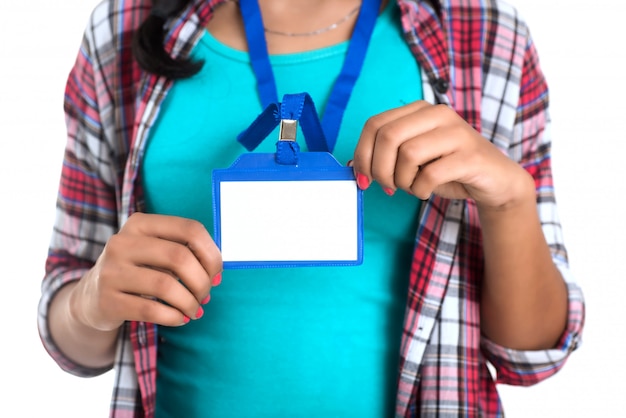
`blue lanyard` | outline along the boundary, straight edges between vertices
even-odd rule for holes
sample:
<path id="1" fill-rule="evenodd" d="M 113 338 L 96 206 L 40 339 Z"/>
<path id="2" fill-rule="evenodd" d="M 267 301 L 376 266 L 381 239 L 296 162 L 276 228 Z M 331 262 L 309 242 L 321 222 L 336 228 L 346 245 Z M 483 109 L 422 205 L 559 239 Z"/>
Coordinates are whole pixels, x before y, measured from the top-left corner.
<path id="1" fill-rule="evenodd" d="M 285 94 L 282 103 L 274 102 L 269 104 L 257 118 L 251 123 L 249 127 L 238 135 L 237 140 L 249 151 L 253 151 L 280 123 L 282 129 L 283 123 L 290 121 L 295 123 L 295 127 L 300 122 L 306 143 L 309 151 L 318 152 L 329 152 L 323 130 L 313 102 L 308 93 Z M 295 141 L 295 130 L 288 135 L 291 141 Z M 281 128 L 280 140 L 287 139 L 283 137 L 283 133 Z"/>
<path id="2" fill-rule="evenodd" d="M 373 31 L 380 7 L 381 0 L 363 0 L 360 11 L 349 45 L 342 69 L 332 89 L 321 123 L 326 141 L 318 146 L 320 151 L 332 152 L 336 143 L 340 125 L 352 91 L 362 68 L 370 39 Z M 258 91 L 264 108 L 278 102 L 278 93 L 268 53 L 261 13 L 257 0 L 239 0 L 248 46 L 251 63 L 257 82 Z"/>

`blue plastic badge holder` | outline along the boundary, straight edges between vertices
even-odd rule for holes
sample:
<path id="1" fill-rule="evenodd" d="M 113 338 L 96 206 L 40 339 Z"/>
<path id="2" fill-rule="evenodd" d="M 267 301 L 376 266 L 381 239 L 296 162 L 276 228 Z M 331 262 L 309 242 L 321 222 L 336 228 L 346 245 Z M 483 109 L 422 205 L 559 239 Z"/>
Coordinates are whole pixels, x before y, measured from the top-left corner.
<path id="1" fill-rule="evenodd" d="M 213 170 L 214 239 L 221 251 L 224 269 L 272 267 L 320 266 L 349 266 L 362 264 L 363 258 L 363 224 L 362 191 L 357 187 L 352 168 L 341 165 L 329 152 L 311 151 L 301 152 L 295 138 L 301 109 L 294 113 L 282 108 L 278 118 L 279 103 L 275 109 L 265 112 L 250 126 L 265 136 L 272 126 L 281 125 L 276 153 L 243 153 L 229 168 Z M 301 129 L 306 138 L 312 130 L 310 125 Z M 263 123 L 262 118 L 275 121 L 265 125 L 265 129 L 257 129 Z M 308 99 L 308 95 L 296 95 L 297 101 Z M 246 145 L 242 137 L 252 134 L 248 131 L 239 136 L 240 141 Z M 283 105 L 294 98 L 285 96 Z M 256 138 L 256 145 L 246 147 L 253 148 L 261 142 Z"/>

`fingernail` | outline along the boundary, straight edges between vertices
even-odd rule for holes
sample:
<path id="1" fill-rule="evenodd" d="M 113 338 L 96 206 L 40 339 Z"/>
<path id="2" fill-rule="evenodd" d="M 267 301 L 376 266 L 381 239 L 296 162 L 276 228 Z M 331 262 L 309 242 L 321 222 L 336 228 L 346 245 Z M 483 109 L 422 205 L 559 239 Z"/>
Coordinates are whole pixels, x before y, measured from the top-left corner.
<path id="1" fill-rule="evenodd" d="M 364 190 L 368 188 L 370 184 L 369 179 L 364 175 L 360 173 L 356 173 L 356 180 L 357 184 L 360 189 Z"/>
<path id="2" fill-rule="evenodd" d="M 204 312 L 204 311 L 202 307 L 199 307 L 196 313 L 195 319 L 199 319 L 203 316 Z"/>
<path id="3" fill-rule="evenodd" d="M 222 275 L 221 273 L 217 273 L 212 279 L 212 286 L 217 286 L 221 283 L 222 279 Z"/>
<path id="4" fill-rule="evenodd" d="M 203 305 L 207 304 L 210 300 L 211 299 L 211 295 L 210 294 L 206 296 L 201 302 L 202 306 Z"/>
<path id="5" fill-rule="evenodd" d="M 188 316 L 184 315 L 183 322 L 183 324 L 186 324 L 190 322 L 190 318 Z"/>
<path id="6" fill-rule="evenodd" d="M 346 166 L 351 167 L 353 166 L 353 160 L 349 160 L 346 165 Z"/>
<path id="7" fill-rule="evenodd" d="M 383 187 L 383 191 L 389 196 L 392 196 L 395 192 L 396 191 L 390 188 L 385 187 L 384 189 Z"/>

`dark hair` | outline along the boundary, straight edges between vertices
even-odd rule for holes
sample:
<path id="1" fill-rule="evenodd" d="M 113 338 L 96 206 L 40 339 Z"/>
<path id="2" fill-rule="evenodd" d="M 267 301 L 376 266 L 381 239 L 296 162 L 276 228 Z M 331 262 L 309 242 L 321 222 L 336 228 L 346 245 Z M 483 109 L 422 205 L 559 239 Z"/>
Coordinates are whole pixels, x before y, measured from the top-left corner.
<path id="1" fill-rule="evenodd" d="M 203 65 L 203 61 L 193 61 L 189 59 L 174 59 L 164 50 L 164 43 L 166 31 L 165 24 L 168 18 L 174 17 L 184 9 L 193 0 L 153 0 L 150 14 L 134 33 L 132 44 L 132 52 L 140 67 L 146 71 L 173 79 L 187 78 L 197 73 Z"/>

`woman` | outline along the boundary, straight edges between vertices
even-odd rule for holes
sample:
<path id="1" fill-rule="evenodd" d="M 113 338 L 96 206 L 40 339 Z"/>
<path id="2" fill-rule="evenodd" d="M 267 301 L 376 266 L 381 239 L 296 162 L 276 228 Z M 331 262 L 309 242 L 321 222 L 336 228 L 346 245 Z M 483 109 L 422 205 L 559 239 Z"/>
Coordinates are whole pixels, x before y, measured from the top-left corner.
<path id="1" fill-rule="evenodd" d="M 65 370 L 86 377 L 117 370 L 111 416 L 483 416 L 503 416 L 495 383 L 531 385 L 556 373 L 580 343 L 584 314 L 583 296 L 569 270 L 552 188 L 547 88 L 529 32 L 512 7 L 502 2 L 354 1 L 180 1 L 106 0 L 95 8 L 65 90 L 68 137 L 57 210 L 40 307 L 40 331 L 45 347 Z M 285 94 L 308 92 L 318 108 L 334 157 L 353 166 L 358 186 L 364 190 L 364 260 L 362 266 L 223 270 L 220 252 L 212 237 L 211 170 L 227 166 L 245 150 L 235 139 L 268 104 Z M 265 140 L 256 150 L 271 152 L 273 145 Z"/>

